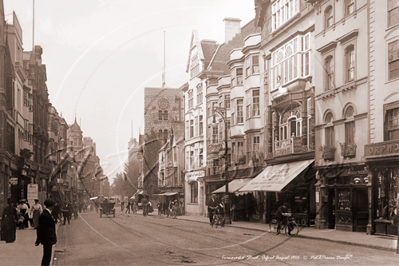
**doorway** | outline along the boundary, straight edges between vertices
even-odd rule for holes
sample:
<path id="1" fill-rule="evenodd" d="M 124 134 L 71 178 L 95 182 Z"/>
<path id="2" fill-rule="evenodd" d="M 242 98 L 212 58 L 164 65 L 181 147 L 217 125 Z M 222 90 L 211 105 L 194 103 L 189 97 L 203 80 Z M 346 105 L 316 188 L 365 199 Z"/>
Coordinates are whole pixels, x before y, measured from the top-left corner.
<path id="1" fill-rule="evenodd" d="M 328 197 L 327 212 L 327 227 L 330 229 L 335 229 L 335 204 L 335 189 L 330 189 L 328 193 Z"/>
<path id="2" fill-rule="evenodd" d="M 367 228 L 368 220 L 368 194 L 367 187 L 360 187 L 362 188 L 357 188 L 353 189 L 353 203 L 354 227 L 354 231 L 359 232 L 366 232 Z"/>

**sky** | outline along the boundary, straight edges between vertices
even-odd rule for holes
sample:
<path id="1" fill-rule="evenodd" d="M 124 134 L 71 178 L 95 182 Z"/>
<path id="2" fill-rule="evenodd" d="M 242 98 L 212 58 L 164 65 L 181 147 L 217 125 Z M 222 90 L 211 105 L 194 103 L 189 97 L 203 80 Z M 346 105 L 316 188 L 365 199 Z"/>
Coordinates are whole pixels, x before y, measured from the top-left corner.
<path id="1" fill-rule="evenodd" d="M 178 88 L 189 80 L 186 67 L 192 31 L 197 29 L 200 39 L 214 40 L 221 44 L 224 40 L 224 17 L 240 18 L 242 27 L 255 17 L 254 0 L 61 0 L 35 0 L 34 45 L 40 45 L 43 49 L 42 61 L 47 70 L 47 84 L 50 101 L 70 125 L 76 118 L 81 127 L 84 136 L 90 137 L 95 141 L 102 168 L 111 181 L 117 173 L 123 171 L 123 165 L 126 161 L 128 141 L 132 136 L 138 140 L 139 131 L 144 129 L 144 87 L 161 87 L 164 58 L 164 35 L 165 37 L 165 61 L 166 85 L 170 88 Z M 23 51 L 32 51 L 33 15 L 33 0 L 4 0 L 6 20 L 12 22 L 12 12 L 15 11 L 23 31 Z"/>

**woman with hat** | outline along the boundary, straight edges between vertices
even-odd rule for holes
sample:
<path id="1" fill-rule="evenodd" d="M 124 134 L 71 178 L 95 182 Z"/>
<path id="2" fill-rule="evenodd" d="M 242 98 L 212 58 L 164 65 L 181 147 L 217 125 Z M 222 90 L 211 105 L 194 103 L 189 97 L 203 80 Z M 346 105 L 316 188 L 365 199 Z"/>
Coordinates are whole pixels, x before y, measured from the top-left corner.
<path id="1" fill-rule="evenodd" d="M 40 200 L 36 199 L 33 201 L 35 202 L 33 206 L 31 207 L 30 212 L 30 216 L 32 217 L 33 221 L 33 226 L 36 230 L 39 226 L 39 220 L 40 214 L 44 211 L 40 203 L 39 205 L 39 201 Z"/>
<path id="2" fill-rule="evenodd" d="M 6 243 L 11 243 L 15 241 L 16 239 L 16 228 L 17 212 L 14 203 L 11 199 L 12 198 L 8 198 L 8 206 L 3 210 L 1 226 L 1 238 L 0 236 L 1 241 L 6 241 Z"/>
<path id="3" fill-rule="evenodd" d="M 24 229 L 25 227 L 29 227 L 28 223 L 29 217 L 28 212 L 29 208 L 27 204 L 25 199 L 21 199 L 20 201 L 19 199 L 19 203 L 16 209 L 17 209 L 18 214 L 21 218 L 20 219 L 19 227 L 20 229 Z"/>

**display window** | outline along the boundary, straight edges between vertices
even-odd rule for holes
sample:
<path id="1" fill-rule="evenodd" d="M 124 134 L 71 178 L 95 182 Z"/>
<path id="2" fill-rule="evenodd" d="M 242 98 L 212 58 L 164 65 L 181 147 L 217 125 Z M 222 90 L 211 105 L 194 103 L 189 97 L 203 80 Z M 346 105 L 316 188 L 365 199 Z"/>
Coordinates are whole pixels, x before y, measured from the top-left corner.
<path id="1" fill-rule="evenodd" d="M 387 220 L 396 221 L 397 219 L 397 210 L 396 206 L 397 198 L 397 179 L 399 172 L 399 168 L 395 168 L 389 169 L 382 170 L 378 172 L 377 183 L 378 187 L 377 188 L 377 200 L 378 198 L 376 212 L 377 219 L 383 219 Z"/>

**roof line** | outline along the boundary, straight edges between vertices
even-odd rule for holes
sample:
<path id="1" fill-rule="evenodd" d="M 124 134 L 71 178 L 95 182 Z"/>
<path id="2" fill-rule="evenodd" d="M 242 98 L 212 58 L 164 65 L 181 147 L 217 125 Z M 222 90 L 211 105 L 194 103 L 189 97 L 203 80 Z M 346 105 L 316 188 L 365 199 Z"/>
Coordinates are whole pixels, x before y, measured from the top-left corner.
<path id="1" fill-rule="evenodd" d="M 213 61 L 217 54 L 221 46 L 225 44 L 223 43 L 219 45 L 215 51 L 208 65 L 207 70 L 209 70 L 213 62 Z"/>

